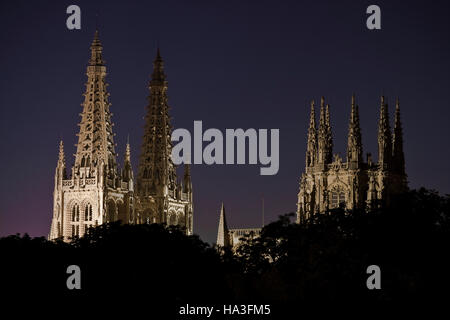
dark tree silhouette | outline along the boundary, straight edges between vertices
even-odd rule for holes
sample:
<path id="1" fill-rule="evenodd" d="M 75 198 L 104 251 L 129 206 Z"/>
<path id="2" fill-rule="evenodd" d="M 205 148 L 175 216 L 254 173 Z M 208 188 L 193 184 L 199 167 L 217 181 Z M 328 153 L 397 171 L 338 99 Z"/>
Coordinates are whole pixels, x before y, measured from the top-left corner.
<path id="1" fill-rule="evenodd" d="M 404 194 L 392 199 L 389 207 L 375 209 L 370 212 L 355 211 L 347 212 L 341 208 L 313 217 L 303 225 L 293 224 L 293 214 L 283 215 L 276 221 L 265 226 L 259 237 L 245 237 L 235 253 L 228 248 L 217 249 L 200 240 L 198 236 L 187 236 L 177 227 L 156 224 L 140 225 L 105 224 L 92 229 L 83 237 L 74 239 L 69 243 L 17 235 L 0 238 L 1 265 L 0 271 L 3 276 L 1 290 L 10 297 L 22 299 L 24 295 L 39 298 L 63 300 L 81 304 L 85 301 L 104 301 L 116 307 L 140 306 L 145 305 L 167 310 L 166 319 L 175 316 L 176 306 L 185 304 L 228 303 L 270 303 L 285 311 L 320 303 L 359 304 L 388 303 L 405 301 L 412 304 L 432 301 L 437 304 L 450 296 L 445 292 L 449 288 L 450 216 L 450 196 L 440 196 L 436 191 L 422 189 Z M 68 290 L 66 286 L 66 268 L 71 264 L 79 265 L 82 271 L 82 290 Z M 369 265 L 378 265 L 381 269 L 381 290 L 368 290 L 366 284 L 367 276 L 366 270 Z"/>

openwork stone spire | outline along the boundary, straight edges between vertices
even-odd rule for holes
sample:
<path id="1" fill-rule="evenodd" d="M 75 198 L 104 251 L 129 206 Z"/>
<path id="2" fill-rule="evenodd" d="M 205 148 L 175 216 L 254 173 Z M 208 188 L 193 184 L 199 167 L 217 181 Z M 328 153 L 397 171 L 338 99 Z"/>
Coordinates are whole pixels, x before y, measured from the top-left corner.
<path id="1" fill-rule="evenodd" d="M 399 101 L 397 98 L 396 104 L 395 117 L 394 122 L 393 145 L 393 160 L 394 170 L 399 174 L 405 175 L 405 162 L 403 148 L 403 135 L 401 122 L 400 115 L 400 110 Z"/>
<path id="2" fill-rule="evenodd" d="M 172 144 L 171 143 L 171 130 L 167 92 L 168 85 L 164 71 L 164 64 L 158 48 L 156 58 L 153 64 L 153 72 L 149 87 L 150 93 L 148 110 L 145 119 L 145 124 L 144 133 L 138 172 L 138 192 L 143 195 L 157 194 L 162 196 L 167 190 L 174 190 L 176 179 L 175 167 L 171 159 Z"/>
<path id="3" fill-rule="evenodd" d="M 356 163 L 358 166 L 362 161 L 362 142 L 359 115 L 358 105 L 356 105 L 355 99 L 355 95 L 352 95 L 351 107 L 351 111 L 349 125 L 348 141 L 347 152 L 347 161 L 350 163 Z"/>
<path id="4" fill-rule="evenodd" d="M 380 113 L 380 117 L 378 131 L 378 163 L 382 168 L 391 166 L 392 150 L 392 138 L 389 121 L 388 106 L 385 102 L 384 96 L 382 96 L 381 99 Z"/>
<path id="5" fill-rule="evenodd" d="M 96 31 L 91 47 L 91 56 L 87 70 L 87 77 L 86 90 L 84 94 L 83 111 L 81 115 L 80 130 L 78 136 L 78 141 L 75 162 L 75 168 L 90 167 L 95 167 L 103 163 L 106 165 L 106 171 L 111 178 L 116 175 L 117 171 L 116 155 L 112 129 L 113 125 L 111 119 L 110 104 L 108 100 L 109 94 L 106 89 L 108 85 L 105 80 L 106 74 L 106 67 L 102 58 L 102 46 L 98 37 L 98 32 Z"/>
<path id="6" fill-rule="evenodd" d="M 82 237 L 92 227 L 106 223 L 120 220 L 124 223 L 137 223 L 133 185 L 133 174 L 131 166 L 129 144 L 125 156 L 124 170 L 118 173 L 117 158 L 112 129 L 110 106 L 105 78 L 107 73 L 105 63 L 102 57 L 102 49 L 97 30 L 91 46 L 91 54 L 87 68 L 87 79 L 82 111 L 79 126 L 78 141 L 74 164 L 71 169 L 71 177 L 66 178 L 63 142 L 60 143 L 58 163 L 55 174 L 55 187 L 53 195 L 53 216 L 49 239 L 55 239 L 62 236 L 65 242 L 75 237 Z"/>
<path id="7" fill-rule="evenodd" d="M 314 99 L 312 102 L 311 100 L 310 122 L 308 133 L 307 149 L 306 154 L 306 162 L 305 160 L 306 167 L 311 167 L 315 165 L 317 158 L 316 160 L 317 146 L 317 133 L 316 129 L 315 112 Z"/>

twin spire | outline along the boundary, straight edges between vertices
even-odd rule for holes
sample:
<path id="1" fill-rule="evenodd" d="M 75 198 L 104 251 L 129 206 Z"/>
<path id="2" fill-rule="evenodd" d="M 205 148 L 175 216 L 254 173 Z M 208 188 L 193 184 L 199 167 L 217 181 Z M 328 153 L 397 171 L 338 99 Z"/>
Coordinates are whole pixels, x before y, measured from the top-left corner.
<path id="1" fill-rule="evenodd" d="M 320 106 L 319 128 L 316 132 L 315 113 L 314 99 L 311 103 L 310 124 L 308 131 L 308 140 L 306 162 L 307 167 L 317 164 L 323 164 L 331 163 L 332 159 L 332 148 L 333 150 L 332 132 L 330 122 L 330 117 L 329 104 L 325 105 L 325 100 L 322 96 Z"/>

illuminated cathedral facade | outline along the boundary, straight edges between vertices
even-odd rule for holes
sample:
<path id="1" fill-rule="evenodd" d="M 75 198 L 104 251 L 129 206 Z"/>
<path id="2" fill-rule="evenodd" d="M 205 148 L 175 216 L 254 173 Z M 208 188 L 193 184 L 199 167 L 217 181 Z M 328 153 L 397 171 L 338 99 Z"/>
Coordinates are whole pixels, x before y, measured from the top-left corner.
<path id="1" fill-rule="evenodd" d="M 358 109 L 353 95 L 351 103 L 346 159 L 342 159 L 339 155 L 333 155 L 333 143 L 330 119 L 329 105 L 325 104 L 325 99 L 321 98 L 319 122 L 318 129 L 316 125 L 314 100 L 311 104 L 310 121 L 307 137 L 306 160 L 305 170 L 301 177 L 297 205 L 297 223 L 303 223 L 315 214 L 319 214 L 331 209 L 341 207 L 345 209 L 367 209 L 388 204 L 392 195 L 404 192 L 407 188 L 407 177 L 405 171 L 405 162 L 403 148 L 403 136 L 400 118 L 400 108 L 398 99 L 396 103 L 393 133 L 390 128 L 388 108 L 385 98 L 381 97 L 379 122 L 378 127 L 378 160 L 374 162 L 369 152 L 364 160 Z"/>
<path id="2" fill-rule="evenodd" d="M 122 168 L 119 168 L 114 140 L 113 126 L 106 80 L 106 67 L 102 55 L 103 48 L 96 31 L 91 48 L 91 56 L 87 69 L 87 79 L 79 129 L 77 147 L 74 164 L 71 168 L 66 168 L 64 145 L 61 140 L 59 147 L 59 154 L 55 173 L 53 199 L 53 215 L 48 239 L 62 238 L 67 241 L 74 237 L 83 236 L 90 227 L 119 220 L 123 223 L 137 224 L 146 223 L 162 223 L 181 226 L 189 234 L 193 234 L 193 192 L 189 165 L 185 165 L 183 180 L 178 182 L 175 166 L 171 159 L 171 129 L 167 92 L 167 84 L 163 61 L 158 50 L 153 66 L 153 72 L 149 87 L 150 93 L 143 138 L 136 180 L 131 165 L 130 145 L 127 141 Z"/>

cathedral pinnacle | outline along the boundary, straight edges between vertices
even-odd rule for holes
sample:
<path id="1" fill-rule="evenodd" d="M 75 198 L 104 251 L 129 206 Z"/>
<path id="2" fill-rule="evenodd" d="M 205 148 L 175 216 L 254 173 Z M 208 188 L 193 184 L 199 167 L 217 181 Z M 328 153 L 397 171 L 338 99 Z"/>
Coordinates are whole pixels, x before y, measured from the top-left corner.
<path id="1" fill-rule="evenodd" d="M 327 163 L 331 163 L 332 161 L 332 151 L 333 147 L 332 132 L 331 128 L 330 119 L 329 104 L 327 104 L 326 107 L 326 119 L 325 123 L 326 127 L 326 142 L 327 150 L 328 150 L 326 154 L 326 161 Z"/>
<path id="2" fill-rule="evenodd" d="M 309 129 L 314 131 L 316 130 L 315 117 L 315 103 L 313 99 L 311 102 L 310 119 L 310 125 Z"/>
<path id="3" fill-rule="evenodd" d="M 394 168 L 397 173 L 401 174 L 405 174 L 405 162 L 403 148 L 403 135 L 401 122 L 400 115 L 400 110 L 399 99 L 397 99 L 396 104 L 394 124 L 393 143 L 393 156 Z"/>
<path id="4" fill-rule="evenodd" d="M 59 145 L 59 149 L 58 166 L 66 167 L 65 166 L 65 159 L 64 148 L 64 144 L 62 140 L 61 140 Z"/>
<path id="5" fill-rule="evenodd" d="M 389 121 L 388 106 L 385 102 L 384 96 L 381 97 L 380 113 L 380 117 L 378 131 L 378 160 L 379 164 L 383 167 L 390 166 L 390 161 L 392 157 L 392 139 Z"/>
<path id="6" fill-rule="evenodd" d="M 314 100 L 312 100 L 311 103 L 310 119 L 310 123 L 308 131 L 308 138 L 307 145 L 306 158 L 306 162 L 305 160 L 306 167 L 310 167 L 314 166 L 316 162 L 317 142 L 317 135 L 315 117 L 315 109 Z"/>
<path id="7" fill-rule="evenodd" d="M 318 163 L 327 164 L 332 162 L 332 136 L 330 124 L 329 109 L 329 105 L 325 105 L 325 101 L 324 97 L 321 98 L 320 113 L 319 125 L 318 132 Z"/>
<path id="8" fill-rule="evenodd" d="M 164 82 L 166 78 L 165 74 L 164 73 L 164 63 L 161 57 L 159 46 L 157 49 L 156 57 L 153 63 L 152 83 L 157 84 L 157 82 Z"/>
<path id="9" fill-rule="evenodd" d="M 130 162 L 131 161 L 131 157 L 130 146 L 129 142 L 127 142 L 126 147 L 125 156 L 125 160 L 126 162 Z"/>
<path id="10" fill-rule="evenodd" d="M 105 62 L 103 61 L 102 56 L 102 50 L 103 48 L 101 43 L 99 39 L 98 30 L 95 31 L 95 32 L 93 41 L 90 48 L 91 48 L 91 57 L 89 61 L 89 65 L 92 66 L 103 66 Z"/>
<path id="11" fill-rule="evenodd" d="M 126 149 L 124 159 L 124 168 L 122 171 L 122 177 L 123 181 L 127 182 L 131 182 L 130 186 L 131 190 L 133 188 L 132 183 L 133 179 L 133 172 L 131 164 L 131 156 L 130 145 L 128 139 L 127 140 Z"/>
<path id="12" fill-rule="evenodd" d="M 356 104 L 356 99 L 353 93 L 351 101 L 351 109 L 349 125 L 348 141 L 347 152 L 347 161 L 351 163 L 356 163 L 356 167 L 357 165 L 362 162 L 362 143 L 360 126 L 359 119 L 359 114 L 358 107 Z"/>

